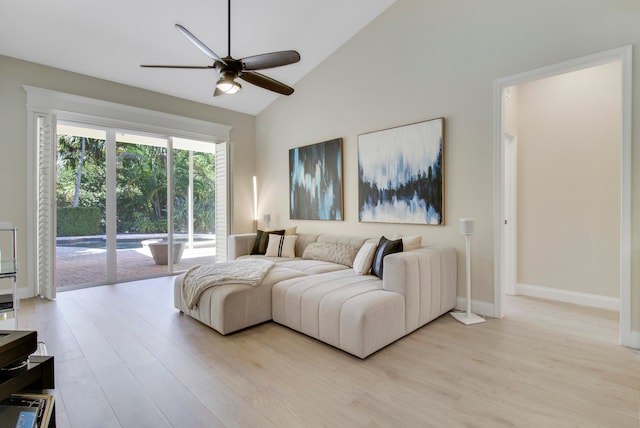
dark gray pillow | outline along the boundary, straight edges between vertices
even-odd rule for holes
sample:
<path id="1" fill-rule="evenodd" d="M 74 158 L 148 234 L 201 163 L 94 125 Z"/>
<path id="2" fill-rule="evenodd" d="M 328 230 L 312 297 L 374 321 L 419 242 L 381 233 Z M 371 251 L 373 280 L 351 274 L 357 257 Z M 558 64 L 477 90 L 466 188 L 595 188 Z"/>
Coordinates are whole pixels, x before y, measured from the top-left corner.
<path id="1" fill-rule="evenodd" d="M 376 252 L 375 252 L 373 264 L 370 273 L 382 279 L 383 275 L 383 260 L 386 255 L 403 251 L 403 246 L 402 239 L 394 240 L 389 240 L 385 237 L 383 235 L 380 239 Z"/>
<path id="2" fill-rule="evenodd" d="M 256 240 L 254 244 L 253 248 L 250 254 L 253 255 L 265 255 L 267 248 L 268 244 L 269 234 L 284 235 L 286 230 L 282 229 L 282 230 L 267 231 L 257 230 Z"/>

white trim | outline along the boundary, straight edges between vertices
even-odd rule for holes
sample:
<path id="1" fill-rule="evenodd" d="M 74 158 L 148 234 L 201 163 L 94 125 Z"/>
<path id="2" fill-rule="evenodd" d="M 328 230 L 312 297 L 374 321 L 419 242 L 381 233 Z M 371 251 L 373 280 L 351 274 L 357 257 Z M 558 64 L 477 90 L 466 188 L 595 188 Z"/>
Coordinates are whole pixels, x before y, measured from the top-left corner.
<path id="1" fill-rule="evenodd" d="M 620 307 L 620 299 L 618 298 L 571 291 L 541 286 L 525 284 L 516 284 L 515 289 L 515 294 L 519 295 L 580 305 L 604 309 L 618 311 Z"/>
<path id="2" fill-rule="evenodd" d="M 505 276 L 505 294 L 515 294 L 515 286 L 517 282 L 517 195 L 517 164 L 518 140 L 514 133 L 506 131 L 504 140 L 505 148 L 504 159 L 505 183 L 508 187 L 507 189 L 508 194 L 502 196 L 505 198 L 504 215 L 505 224 L 500 225 L 504 228 L 503 234 L 505 249 L 511 249 L 510 255 L 505 253 L 505 257 L 508 258 L 503 265 L 503 273 Z M 510 180 L 510 184 L 506 182 Z"/>
<path id="3" fill-rule="evenodd" d="M 631 336 L 632 323 L 631 308 L 631 247 L 631 202 L 632 194 L 631 190 L 632 176 L 631 150 L 632 112 L 632 46 L 626 46 L 619 54 L 622 64 L 622 144 L 620 157 L 621 165 L 621 175 L 620 179 L 621 193 L 620 230 L 620 297 L 621 301 L 620 310 L 620 344 L 640 349 L 640 340 L 636 340 L 633 346 Z"/>
<path id="4" fill-rule="evenodd" d="M 230 144 L 225 142 L 216 144 L 216 180 L 215 197 L 216 201 L 215 208 L 215 216 L 216 222 L 215 227 L 216 243 L 215 262 L 226 262 L 228 259 L 228 249 L 227 240 L 231 229 L 229 229 L 232 205 L 228 202 L 231 191 L 229 180 L 230 162 Z"/>
<path id="5" fill-rule="evenodd" d="M 488 302 L 476 300 L 472 299 L 471 304 L 471 312 L 479 315 L 483 317 L 492 317 L 495 312 L 494 304 Z M 466 311 L 466 297 L 457 296 L 455 310 L 460 311 Z"/>
<path id="6" fill-rule="evenodd" d="M 37 245 L 33 244 L 37 242 L 37 194 L 33 189 L 37 189 L 37 146 L 36 142 L 37 128 L 37 116 L 30 112 L 27 116 L 27 140 L 26 149 L 27 157 L 26 161 L 27 203 L 27 211 L 26 216 L 27 226 L 26 236 L 27 240 L 26 251 L 27 251 L 26 270 L 27 287 L 25 289 L 27 294 L 24 297 L 19 290 L 18 294 L 21 298 L 34 297 L 36 293 Z"/>
<path id="7" fill-rule="evenodd" d="M 633 348 L 640 349 L 640 331 L 631 331 L 629 335 L 629 342 L 628 346 Z"/>
<path id="8" fill-rule="evenodd" d="M 24 89 L 27 93 L 27 111 L 50 112 L 58 114 L 58 119 L 73 121 L 82 123 L 89 122 L 96 125 L 114 128 L 123 128 L 134 131 L 148 132 L 160 135 L 170 135 L 184 138 L 210 142 L 228 141 L 232 127 L 227 125 L 180 116 L 162 112 L 135 107 L 46 89 L 23 85 Z"/>
<path id="9" fill-rule="evenodd" d="M 503 287 L 504 278 L 502 264 L 503 238 L 503 206 L 502 184 L 503 180 L 502 165 L 502 143 L 503 139 L 502 118 L 502 97 L 504 89 L 510 85 L 509 81 L 505 79 L 494 80 L 493 121 L 493 132 L 494 138 L 493 161 L 494 168 L 493 179 L 493 211 L 494 215 L 493 228 L 493 244 L 494 252 L 493 256 L 494 266 L 494 302 L 493 306 L 494 310 L 493 316 L 497 318 L 501 318 L 505 315 L 502 301 L 504 296 Z"/>
<path id="10" fill-rule="evenodd" d="M 502 266 L 502 216 L 502 138 L 502 96 L 504 88 L 538 79 L 618 61 L 622 62 L 622 132 L 620 194 L 621 202 L 620 213 L 620 344 L 625 346 L 640 347 L 637 340 L 631 338 L 631 178 L 632 172 L 631 155 L 632 95 L 632 45 L 607 51 L 522 73 L 494 80 L 494 130 L 494 265 L 494 295 L 495 317 L 504 317 L 504 309 L 501 304 L 503 289 Z"/>
<path id="11" fill-rule="evenodd" d="M 105 156 L 106 160 L 105 167 L 105 191 L 106 197 L 105 204 L 105 220 L 106 246 L 107 250 L 106 255 L 106 275 L 103 280 L 108 284 L 114 284 L 118 281 L 117 264 L 117 182 L 117 152 L 116 133 L 113 128 L 105 128 Z"/>
<path id="12" fill-rule="evenodd" d="M 17 290 L 17 296 L 19 300 L 26 299 L 34 297 L 34 295 L 30 287 L 18 287 Z"/>

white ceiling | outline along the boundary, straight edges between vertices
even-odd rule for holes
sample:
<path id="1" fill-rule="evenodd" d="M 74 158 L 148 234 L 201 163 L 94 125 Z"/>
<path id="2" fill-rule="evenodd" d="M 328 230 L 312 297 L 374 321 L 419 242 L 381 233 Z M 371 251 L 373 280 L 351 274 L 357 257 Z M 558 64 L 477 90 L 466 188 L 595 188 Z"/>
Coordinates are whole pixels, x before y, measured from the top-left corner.
<path id="1" fill-rule="evenodd" d="M 0 54 L 129 85 L 253 115 L 258 114 L 280 96 L 242 81 L 243 90 L 235 95 L 212 97 L 217 75 L 216 70 L 141 69 L 140 64 L 210 65 L 211 61 L 174 28 L 176 23 L 183 25 L 222 58 L 227 55 L 227 0 L 56 0 L 0 0 Z M 295 83 L 391 5 L 396 0 L 231 0 L 231 55 L 236 58 L 276 51 L 294 49 L 303 57 L 299 63 L 265 71 L 264 74 L 295 88 Z"/>

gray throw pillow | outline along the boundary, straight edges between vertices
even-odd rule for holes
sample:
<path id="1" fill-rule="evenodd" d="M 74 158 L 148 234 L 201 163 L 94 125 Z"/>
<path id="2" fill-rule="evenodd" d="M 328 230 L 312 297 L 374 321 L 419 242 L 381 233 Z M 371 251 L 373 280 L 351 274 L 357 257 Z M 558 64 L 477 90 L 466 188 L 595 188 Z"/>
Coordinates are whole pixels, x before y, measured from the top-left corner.
<path id="1" fill-rule="evenodd" d="M 353 262 L 360 248 L 361 247 L 348 244 L 323 242 L 316 242 L 308 245 L 305 249 L 302 258 L 305 259 L 317 260 L 341 264 L 349 267 L 353 267 Z"/>

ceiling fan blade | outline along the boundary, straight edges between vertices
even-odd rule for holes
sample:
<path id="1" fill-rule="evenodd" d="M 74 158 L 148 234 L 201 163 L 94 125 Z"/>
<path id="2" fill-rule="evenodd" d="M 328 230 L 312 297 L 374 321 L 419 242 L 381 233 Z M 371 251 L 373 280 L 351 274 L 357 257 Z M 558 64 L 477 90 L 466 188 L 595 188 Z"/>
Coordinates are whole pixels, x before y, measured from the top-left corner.
<path id="1" fill-rule="evenodd" d="M 163 68 L 184 69 L 214 69 L 215 67 L 211 65 L 207 66 L 191 66 L 171 65 L 140 65 L 140 67 L 147 68 Z"/>
<path id="2" fill-rule="evenodd" d="M 197 47 L 210 58 L 216 61 L 221 62 L 226 65 L 225 61 L 223 60 L 209 48 L 184 27 L 179 24 L 175 24 L 176 28 L 186 37 Z"/>
<path id="3" fill-rule="evenodd" d="M 300 54 L 294 50 L 288 50 L 286 51 L 282 51 L 269 53 L 247 57 L 240 60 L 243 65 L 243 70 L 251 71 L 277 67 L 294 63 L 300 61 Z"/>
<path id="4" fill-rule="evenodd" d="M 294 91 L 294 89 L 282 83 L 271 78 L 256 72 L 248 72 L 244 73 L 240 73 L 239 77 L 244 80 L 255 85 L 271 91 L 279 93 L 285 95 L 291 95 Z"/>

